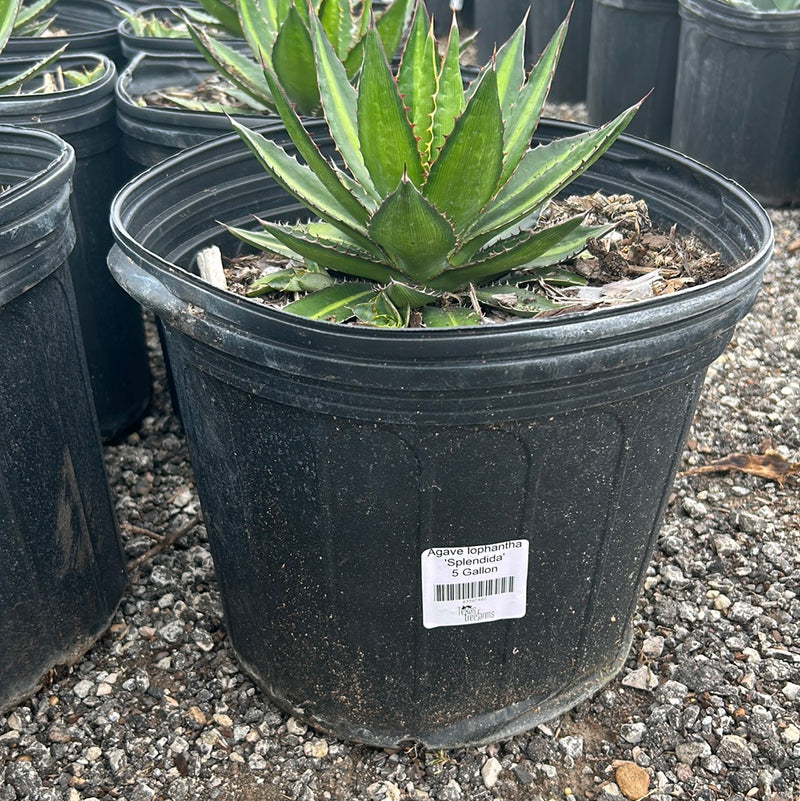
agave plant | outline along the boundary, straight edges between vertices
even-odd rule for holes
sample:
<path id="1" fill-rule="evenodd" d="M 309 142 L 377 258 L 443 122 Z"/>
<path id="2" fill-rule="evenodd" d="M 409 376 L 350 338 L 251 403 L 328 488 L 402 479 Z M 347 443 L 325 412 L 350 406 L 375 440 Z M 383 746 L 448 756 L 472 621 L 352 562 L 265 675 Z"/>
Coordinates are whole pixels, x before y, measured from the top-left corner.
<path id="1" fill-rule="evenodd" d="M 393 73 L 377 30 L 369 28 L 364 38 L 363 61 L 355 87 L 348 79 L 348 71 L 318 22 L 310 20 L 316 78 L 324 116 L 342 163 L 331 163 L 321 154 L 273 70 L 264 71 L 280 115 L 304 165 L 275 143 L 235 121 L 231 123 L 270 175 L 314 214 L 315 220 L 296 224 L 262 223 L 262 230 L 229 229 L 247 243 L 300 263 L 264 277 L 254 291 L 313 290 L 284 308 L 296 314 L 341 322 L 354 318 L 369 325 L 406 326 L 417 308 L 425 326 L 477 323 L 475 310 L 444 307 L 436 301 L 456 293 L 527 316 L 543 309 L 542 296 L 529 287 L 544 279 L 574 281 L 553 266 L 584 249 L 588 239 L 601 236 L 609 227 L 588 227 L 580 216 L 544 228 L 536 224 L 543 206 L 602 155 L 632 119 L 638 104 L 600 128 L 530 148 L 531 138 L 540 117 L 569 22 L 563 22 L 534 68 L 526 76 L 523 59 L 526 23 L 522 24 L 465 92 L 458 60 L 458 29 L 454 20 L 445 54 L 440 55 L 424 7 L 418 3 L 396 77 Z"/>
<path id="2" fill-rule="evenodd" d="M 302 115 L 310 116 L 319 113 L 321 103 L 315 75 L 315 58 L 312 37 L 312 24 L 321 28 L 351 80 L 362 64 L 365 36 L 372 19 L 386 52 L 394 53 L 398 48 L 409 19 L 414 0 L 395 0 L 380 14 L 374 14 L 371 0 L 354 5 L 352 0 L 297 0 L 201 0 L 205 10 L 212 15 L 229 31 L 245 37 L 254 59 L 213 37 L 207 29 L 187 18 L 190 33 L 201 53 L 212 66 L 249 97 L 257 107 L 275 110 L 276 106 L 265 71 L 276 76 L 288 98 Z"/>
<path id="3" fill-rule="evenodd" d="M 40 15 L 54 4 L 56 0 L 39 0 L 29 6 L 24 6 L 21 0 L 0 0 L 0 55 L 11 36 L 33 36 L 38 35 L 48 28 L 53 18 L 42 20 Z M 25 70 L 9 79 L 0 82 L 0 95 L 16 92 L 25 84 L 44 71 L 57 60 L 63 51 L 63 46 Z"/>

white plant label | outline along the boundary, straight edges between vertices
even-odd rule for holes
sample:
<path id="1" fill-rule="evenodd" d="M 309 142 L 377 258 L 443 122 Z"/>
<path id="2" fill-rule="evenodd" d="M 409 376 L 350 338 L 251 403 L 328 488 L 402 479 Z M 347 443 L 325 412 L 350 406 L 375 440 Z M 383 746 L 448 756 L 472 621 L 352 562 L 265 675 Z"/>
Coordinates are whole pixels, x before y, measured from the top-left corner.
<path id="1" fill-rule="evenodd" d="M 467 625 L 523 617 L 526 612 L 526 602 L 529 544 L 527 540 L 521 539 L 491 544 L 456 547 L 429 548 L 421 554 L 421 570 L 423 613 L 424 628 Z"/>

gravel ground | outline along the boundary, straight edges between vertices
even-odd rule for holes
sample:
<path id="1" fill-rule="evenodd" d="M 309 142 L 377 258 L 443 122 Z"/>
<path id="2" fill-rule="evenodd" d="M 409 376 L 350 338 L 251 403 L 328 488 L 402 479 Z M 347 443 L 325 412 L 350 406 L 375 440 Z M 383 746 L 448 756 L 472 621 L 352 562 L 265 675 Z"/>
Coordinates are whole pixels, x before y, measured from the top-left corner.
<path id="1" fill-rule="evenodd" d="M 152 350 L 157 393 L 150 414 L 123 443 L 106 448 L 108 468 L 131 570 L 129 588 L 109 631 L 77 666 L 57 670 L 38 694 L 0 718 L 0 801 L 43 801 L 118 798 L 127 801 L 330 799 L 441 801 L 492 799 L 623 798 L 746 799 L 800 800 L 800 502 L 796 475 L 782 482 L 740 471 L 686 472 L 732 455 L 776 452 L 772 464 L 800 460 L 800 340 L 798 336 L 800 209 L 772 212 L 778 246 L 755 310 L 740 326 L 728 351 L 712 366 L 636 617 L 634 645 L 623 671 L 608 686 L 568 714 L 528 733 L 488 747 L 445 752 L 375 750 L 322 737 L 274 708 L 238 668 L 226 640 L 215 579 L 181 429 L 170 409 L 159 352 Z M 156 541 L 163 536 L 176 540 L 162 548 Z"/>

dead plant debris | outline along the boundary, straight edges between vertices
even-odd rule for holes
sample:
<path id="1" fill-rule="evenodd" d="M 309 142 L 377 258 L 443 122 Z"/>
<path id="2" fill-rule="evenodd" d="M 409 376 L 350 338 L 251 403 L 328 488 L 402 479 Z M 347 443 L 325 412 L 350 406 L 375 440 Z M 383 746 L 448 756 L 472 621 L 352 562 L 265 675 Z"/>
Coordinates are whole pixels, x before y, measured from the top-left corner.
<path id="1" fill-rule="evenodd" d="M 736 471 L 742 472 L 776 482 L 781 488 L 787 477 L 799 475 L 800 471 L 800 462 L 791 462 L 774 450 L 769 449 L 760 454 L 735 453 L 716 460 L 708 464 L 687 469 L 681 475 L 693 475 Z"/>

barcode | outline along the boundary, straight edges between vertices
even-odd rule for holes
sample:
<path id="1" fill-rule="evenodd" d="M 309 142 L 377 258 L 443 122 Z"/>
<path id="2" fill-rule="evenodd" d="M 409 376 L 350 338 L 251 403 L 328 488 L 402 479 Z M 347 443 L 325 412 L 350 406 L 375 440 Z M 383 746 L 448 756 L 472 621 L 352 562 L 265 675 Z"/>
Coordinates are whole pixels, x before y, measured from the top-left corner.
<path id="1" fill-rule="evenodd" d="M 496 595 L 514 593 L 514 576 L 454 584 L 435 584 L 435 602 L 460 601 L 474 600 Z"/>

